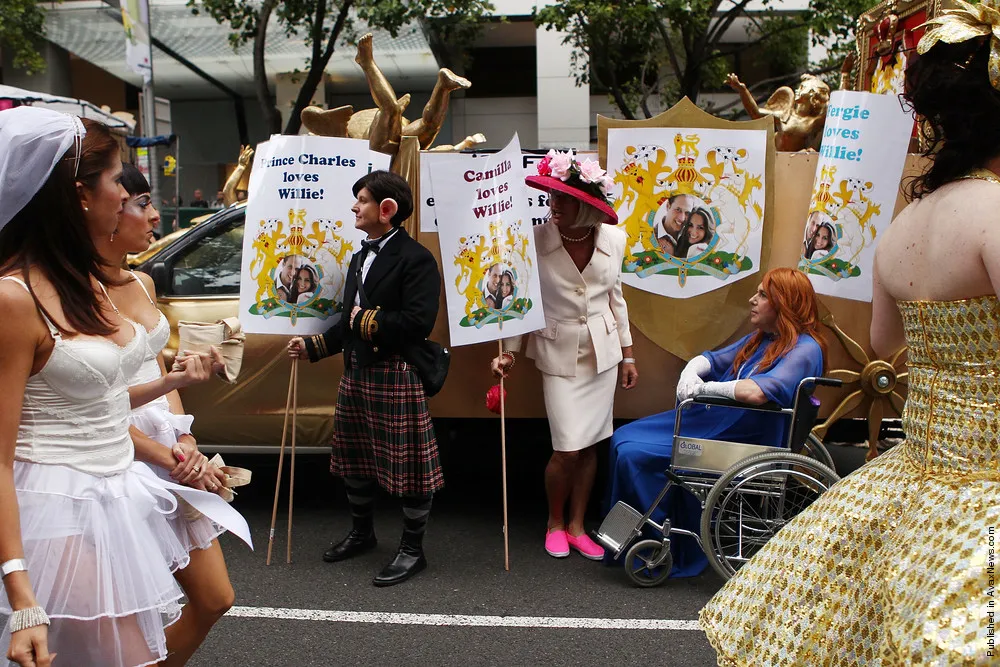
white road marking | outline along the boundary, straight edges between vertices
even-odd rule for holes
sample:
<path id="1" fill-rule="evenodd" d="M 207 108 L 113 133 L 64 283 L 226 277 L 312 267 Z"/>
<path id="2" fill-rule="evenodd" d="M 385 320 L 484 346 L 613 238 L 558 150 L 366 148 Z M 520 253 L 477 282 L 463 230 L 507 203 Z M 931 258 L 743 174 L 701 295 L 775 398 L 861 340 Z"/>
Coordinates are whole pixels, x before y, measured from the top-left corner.
<path id="1" fill-rule="evenodd" d="M 388 624 L 403 625 L 489 627 L 594 629 L 615 630 L 674 630 L 699 631 L 698 621 L 686 620 L 591 618 L 511 616 L 432 614 L 320 610 L 307 609 L 234 606 L 226 615 L 235 617 L 332 622 Z"/>

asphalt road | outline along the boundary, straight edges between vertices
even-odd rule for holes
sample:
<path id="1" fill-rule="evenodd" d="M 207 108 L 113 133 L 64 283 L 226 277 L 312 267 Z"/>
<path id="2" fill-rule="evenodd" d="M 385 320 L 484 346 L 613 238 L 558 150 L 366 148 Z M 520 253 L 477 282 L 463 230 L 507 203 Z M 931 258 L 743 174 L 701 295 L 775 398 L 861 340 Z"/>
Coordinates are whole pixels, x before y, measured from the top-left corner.
<path id="1" fill-rule="evenodd" d="M 632 587 L 620 566 L 606 567 L 573 554 L 568 559 L 552 559 L 543 550 L 545 516 L 541 475 L 545 454 L 528 434 L 511 443 L 509 472 L 510 572 L 504 570 L 502 516 L 498 454 L 493 447 L 471 444 L 456 449 L 453 441 L 444 450 L 448 488 L 436 498 L 425 543 L 429 569 L 403 585 L 382 589 L 371 586 L 371 578 L 393 557 L 401 528 L 401 511 L 393 498 L 381 497 L 375 527 L 380 540 L 376 551 L 337 565 L 324 563 L 320 557 L 326 546 L 350 527 L 340 484 L 328 475 L 324 456 L 301 456 L 297 462 L 292 564 L 286 564 L 287 462 L 271 566 L 264 565 L 276 469 L 273 456 L 226 457 L 228 463 L 254 468 L 254 482 L 237 497 L 236 505 L 250 521 L 256 545 L 255 553 L 228 535 L 222 540 L 237 597 L 236 608 L 220 621 L 190 665 L 286 666 L 367 665 L 600 665 L 616 664 L 715 665 L 715 653 L 694 623 L 699 610 L 723 583 L 711 570 L 695 579 L 671 580 L 654 589 Z M 841 473 L 863 462 L 863 450 L 834 451 Z M 600 524 L 600 499 L 595 497 L 589 528 Z"/>

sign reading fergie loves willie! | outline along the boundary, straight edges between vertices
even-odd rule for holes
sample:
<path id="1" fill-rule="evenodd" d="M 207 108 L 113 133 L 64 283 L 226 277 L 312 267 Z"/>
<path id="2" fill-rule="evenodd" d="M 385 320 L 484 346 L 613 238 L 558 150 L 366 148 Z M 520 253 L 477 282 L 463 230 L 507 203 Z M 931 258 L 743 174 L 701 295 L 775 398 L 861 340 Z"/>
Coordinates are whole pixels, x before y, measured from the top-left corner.
<path id="1" fill-rule="evenodd" d="M 806 216 L 799 269 L 807 273 L 818 293 L 862 301 L 871 301 L 874 252 L 878 236 L 891 222 L 911 133 L 912 118 L 904 112 L 895 96 L 838 90 L 831 95 L 809 211 Z"/>
<path id="2" fill-rule="evenodd" d="M 455 346 L 491 341 L 545 328 L 540 289 L 535 271 L 536 258 L 519 142 L 516 135 L 501 152 L 479 158 L 468 155 L 451 155 L 448 159 L 431 163 L 431 176 L 434 186 L 451 344 Z"/>
<path id="3" fill-rule="evenodd" d="M 351 256 L 365 235 L 354 228 L 352 187 L 356 180 L 383 162 L 370 154 L 367 141 L 313 136 L 275 136 L 257 147 L 250 181 L 243 247 L 239 315 L 245 332 L 297 335 L 309 335 L 325 331 L 330 325 L 330 318 L 342 310 L 344 283 Z"/>

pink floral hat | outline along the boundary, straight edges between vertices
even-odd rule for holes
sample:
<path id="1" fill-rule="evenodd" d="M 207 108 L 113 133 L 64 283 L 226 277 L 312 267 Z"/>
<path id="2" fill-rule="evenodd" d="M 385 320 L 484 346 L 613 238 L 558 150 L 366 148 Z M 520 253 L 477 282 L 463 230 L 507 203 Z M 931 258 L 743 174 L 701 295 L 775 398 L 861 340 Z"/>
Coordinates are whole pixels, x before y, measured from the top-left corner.
<path id="1" fill-rule="evenodd" d="M 588 159 L 582 162 L 578 161 L 575 156 L 568 152 L 560 152 L 551 149 L 537 165 L 538 175 L 525 177 L 527 185 L 543 191 L 558 191 L 572 196 L 580 201 L 593 207 L 605 215 L 604 223 L 618 225 L 617 213 L 608 203 L 607 196 L 613 186 L 613 179 L 602 169 L 597 161 Z"/>

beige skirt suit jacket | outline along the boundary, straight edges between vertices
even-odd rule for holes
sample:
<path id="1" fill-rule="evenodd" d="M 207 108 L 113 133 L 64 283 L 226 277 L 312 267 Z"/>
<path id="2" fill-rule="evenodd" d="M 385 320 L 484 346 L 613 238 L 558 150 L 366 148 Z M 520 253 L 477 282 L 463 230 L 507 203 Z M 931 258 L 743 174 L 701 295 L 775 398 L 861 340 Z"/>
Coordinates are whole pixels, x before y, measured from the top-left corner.
<path id="1" fill-rule="evenodd" d="M 591 260 L 581 273 L 563 246 L 558 227 L 550 222 L 534 228 L 537 270 L 546 322 L 545 329 L 528 334 L 527 356 L 533 359 L 542 376 L 544 398 L 554 449 L 558 451 L 578 451 L 612 435 L 613 400 L 618 380 L 617 366 L 623 359 L 622 348 L 632 346 L 627 307 L 622 293 L 621 270 L 627 235 L 616 227 L 606 224 L 595 229 L 595 248 Z M 522 337 L 504 340 L 504 349 L 516 352 L 521 349 Z"/>

